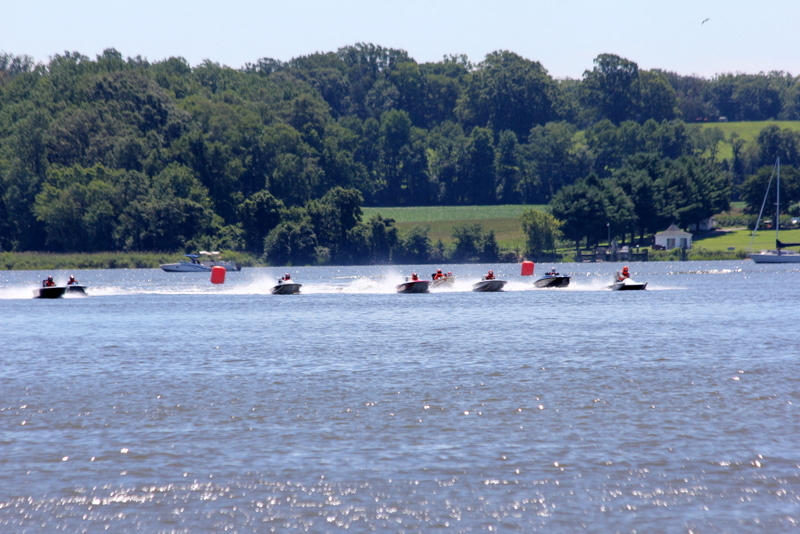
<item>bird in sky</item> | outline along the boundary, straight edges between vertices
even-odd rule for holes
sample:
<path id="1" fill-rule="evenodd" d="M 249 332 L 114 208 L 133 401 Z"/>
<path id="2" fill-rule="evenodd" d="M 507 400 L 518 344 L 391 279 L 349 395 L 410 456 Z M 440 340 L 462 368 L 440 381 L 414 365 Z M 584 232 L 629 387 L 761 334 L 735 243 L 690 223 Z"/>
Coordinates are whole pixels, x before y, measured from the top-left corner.
<path id="1" fill-rule="evenodd" d="M 705 24 L 706 22 L 710 20 L 710 18 L 705 18 L 701 23 L 701 25 Z"/>

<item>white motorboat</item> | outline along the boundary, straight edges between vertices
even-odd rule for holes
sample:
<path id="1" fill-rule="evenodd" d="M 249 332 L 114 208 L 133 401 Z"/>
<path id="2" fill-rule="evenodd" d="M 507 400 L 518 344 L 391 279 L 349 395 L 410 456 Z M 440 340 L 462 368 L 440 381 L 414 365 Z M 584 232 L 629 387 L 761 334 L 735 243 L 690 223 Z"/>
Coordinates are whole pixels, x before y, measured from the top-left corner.
<path id="1" fill-rule="evenodd" d="M 204 257 L 200 262 L 201 264 L 211 268 L 218 266 L 224 267 L 227 271 L 241 271 L 241 266 L 234 261 L 221 260 L 220 256 L 220 252 L 216 251 L 211 252 L 205 251 L 200 251 L 199 254 Z"/>
<path id="2" fill-rule="evenodd" d="M 167 272 L 210 272 L 213 267 L 205 265 L 197 259 L 201 256 L 194 254 L 186 254 L 185 256 L 189 258 L 189 261 L 183 261 L 176 263 L 160 265 L 161 269 Z"/>
<path id="3" fill-rule="evenodd" d="M 472 290 L 476 292 L 493 292 L 502 291 L 507 282 L 508 281 L 493 278 L 489 279 L 483 276 L 482 280 L 473 284 Z"/>
<path id="4" fill-rule="evenodd" d="M 405 282 L 400 284 L 396 286 L 397 293 L 427 293 L 429 289 L 430 283 L 428 280 L 412 279 L 407 278 Z"/>
<path id="5" fill-rule="evenodd" d="M 636 282 L 629 278 L 626 278 L 622 280 L 616 279 L 615 281 L 609 288 L 613 290 L 642 290 L 646 289 L 647 283 L 642 283 Z"/>
<path id="6" fill-rule="evenodd" d="M 777 158 L 764 199 L 752 236 L 751 243 L 755 237 L 769 192 L 770 186 L 773 178 L 776 178 L 776 211 L 775 216 L 776 246 L 776 250 L 762 250 L 757 253 L 749 253 L 748 258 L 758 264 L 765 263 L 800 263 L 800 253 L 792 250 L 783 250 L 783 248 L 791 246 L 800 246 L 800 243 L 783 243 L 779 240 L 780 224 L 780 158 Z"/>
<path id="7" fill-rule="evenodd" d="M 219 252 L 214 252 L 200 251 L 200 254 L 185 254 L 189 261 L 182 261 L 177 263 L 160 265 L 161 269 L 167 272 L 210 272 L 213 267 L 219 266 L 223 267 L 228 271 L 240 271 L 241 267 L 236 262 L 220 260 Z"/>
<path id="8" fill-rule="evenodd" d="M 271 288 L 271 293 L 279 295 L 298 294 L 302 285 L 302 284 L 294 282 L 292 279 L 279 278 L 276 285 Z"/>

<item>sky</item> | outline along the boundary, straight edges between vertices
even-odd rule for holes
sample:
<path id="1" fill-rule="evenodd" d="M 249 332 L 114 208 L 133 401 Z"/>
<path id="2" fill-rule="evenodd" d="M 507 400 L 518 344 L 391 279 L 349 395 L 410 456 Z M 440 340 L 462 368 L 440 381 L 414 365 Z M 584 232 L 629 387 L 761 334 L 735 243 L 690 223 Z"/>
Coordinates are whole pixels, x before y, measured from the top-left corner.
<path id="1" fill-rule="evenodd" d="M 473 63 L 479 63 L 491 51 L 508 50 L 540 63 L 555 78 L 580 78 L 599 54 L 615 54 L 637 63 L 640 69 L 659 69 L 708 78 L 724 73 L 751 73 L 782 71 L 800 76 L 800 0 L 500 0 L 490 1 L 468 0 L 231 0 L 227 2 L 204 0 L 33 0 L 9 0 L 0 13 L 0 52 L 30 56 L 37 62 L 47 62 L 52 55 L 75 51 L 92 58 L 113 47 L 125 57 L 140 56 L 154 62 L 178 55 L 194 66 L 207 59 L 236 69 L 265 57 L 284 61 L 310 53 L 335 51 L 340 47 L 362 42 L 404 50 L 419 63 L 437 61 L 447 55 L 466 54 Z"/>

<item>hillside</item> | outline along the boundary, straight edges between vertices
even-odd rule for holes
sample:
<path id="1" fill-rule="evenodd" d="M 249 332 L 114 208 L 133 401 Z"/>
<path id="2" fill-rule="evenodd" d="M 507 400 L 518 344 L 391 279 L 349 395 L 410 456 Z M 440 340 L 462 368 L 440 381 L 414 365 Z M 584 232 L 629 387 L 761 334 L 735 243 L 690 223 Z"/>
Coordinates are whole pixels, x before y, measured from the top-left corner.
<path id="1" fill-rule="evenodd" d="M 732 146 L 730 142 L 732 134 L 736 134 L 738 138 L 748 143 L 754 142 L 757 138 L 759 133 L 766 127 L 772 125 L 778 126 L 781 129 L 787 129 L 796 132 L 800 132 L 800 121 L 785 121 L 769 120 L 767 121 L 737 122 L 724 122 L 702 123 L 700 128 L 707 130 L 716 128 L 720 130 L 724 136 L 725 140 L 720 143 L 717 155 L 717 160 L 730 160 L 733 156 Z"/>

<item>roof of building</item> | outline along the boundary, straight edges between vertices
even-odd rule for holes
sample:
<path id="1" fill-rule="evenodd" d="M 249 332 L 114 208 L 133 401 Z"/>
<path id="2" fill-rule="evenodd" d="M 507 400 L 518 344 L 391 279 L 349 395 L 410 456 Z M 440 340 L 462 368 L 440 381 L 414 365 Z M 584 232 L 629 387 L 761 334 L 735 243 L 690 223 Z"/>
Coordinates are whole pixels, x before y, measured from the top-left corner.
<path id="1" fill-rule="evenodd" d="M 679 236 L 683 237 L 692 235 L 691 233 L 683 231 L 679 228 L 673 223 L 673 224 L 664 231 L 654 234 L 657 236 Z"/>

